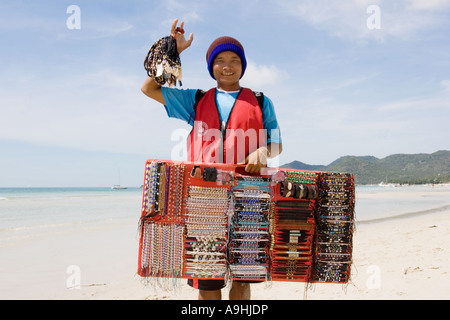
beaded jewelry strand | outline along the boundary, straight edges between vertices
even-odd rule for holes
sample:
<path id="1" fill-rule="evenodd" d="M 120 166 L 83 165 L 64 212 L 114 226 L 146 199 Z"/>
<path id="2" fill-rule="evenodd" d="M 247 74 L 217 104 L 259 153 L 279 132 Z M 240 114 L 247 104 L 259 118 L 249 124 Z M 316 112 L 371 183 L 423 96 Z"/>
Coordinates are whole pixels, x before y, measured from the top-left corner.
<path id="1" fill-rule="evenodd" d="M 234 208 L 234 214 L 230 226 L 230 269 L 233 278 L 242 279 L 250 279 L 263 280 L 268 277 L 270 260 L 269 250 L 270 246 L 269 219 L 269 213 L 271 198 L 270 190 L 268 181 L 257 178 L 250 177 L 247 179 L 243 179 L 233 188 Z"/>
<path id="2" fill-rule="evenodd" d="M 187 191 L 185 224 L 187 232 L 186 247 L 186 276 L 200 278 L 219 278 L 224 277 L 227 269 L 226 258 L 226 254 L 228 211 L 230 206 L 230 200 L 228 188 L 218 187 L 208 187 L 190 186 Z"/>
<path id="3" fill-rule="evenodd" d="M 313 280 L 320 282 L 347 282 L 350 276 L 350 272 L 352 248 L 352 240 L 354 215 L 354 185 L 353 176 L 349 174 L 327 173 L 322 173 L 319 178 L 319 183 L 321 190 L 316 220 L 317 224 L 315 263 L 313 273 Z"/>

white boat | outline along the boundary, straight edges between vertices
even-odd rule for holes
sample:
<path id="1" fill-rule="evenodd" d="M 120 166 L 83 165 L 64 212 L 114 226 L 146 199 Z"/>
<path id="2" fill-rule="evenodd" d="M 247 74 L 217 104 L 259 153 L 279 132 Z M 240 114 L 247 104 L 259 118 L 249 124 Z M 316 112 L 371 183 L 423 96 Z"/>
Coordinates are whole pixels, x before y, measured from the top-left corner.
<path id="1" fill-rule="evenodd" d="M 127 187 L 123 187 L 120 185 L 120 169 L 118 169 L 118 172 L 119 184 L 115 185 L 114 185 L 110 188 L 113 190 L 122 190 L 127 189 Z"/>
<path id="2" fill-rule="evenodd" d="M 119 185 L 115 185 L 111 187 L 111 189 L 116 190 L 120 190 L 127 189 L 127 187 L 123 187 Z"/>

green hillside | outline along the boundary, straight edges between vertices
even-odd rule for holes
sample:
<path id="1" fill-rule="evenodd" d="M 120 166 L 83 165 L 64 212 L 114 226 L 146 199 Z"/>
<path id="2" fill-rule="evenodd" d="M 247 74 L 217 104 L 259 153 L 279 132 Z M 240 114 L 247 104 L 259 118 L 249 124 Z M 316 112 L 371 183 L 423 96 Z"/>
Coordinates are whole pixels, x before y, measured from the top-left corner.
<path id="1" fill-rule="evenodd" d="M 353 173 L 357 184 L 377 184 L 382 182 L 387 183 L 413 184 L 434 183 L 450 183 L 450 151 L 439 151 L 431 154 L 399 154 L 391 155 L 382 159 L 371 156 L 345 156 L 338 159 L 328 165 L 310 165 L 297 161 L 292 162 L 284 165 L 281 167 L 302 170 L 307 170 L 328 171 Z"/>

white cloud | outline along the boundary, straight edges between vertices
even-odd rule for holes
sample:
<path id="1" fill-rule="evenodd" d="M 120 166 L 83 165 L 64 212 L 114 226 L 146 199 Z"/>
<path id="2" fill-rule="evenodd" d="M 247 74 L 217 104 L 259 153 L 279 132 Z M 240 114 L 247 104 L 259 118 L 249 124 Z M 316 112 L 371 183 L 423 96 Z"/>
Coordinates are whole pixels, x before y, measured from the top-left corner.
<path id="1" fill-rule="evenodd" d="M 305 1 L 281 1 L 280 5 L 285 8 L 286 12 L 297 17 L 318 29 L 326 31 L 338 37 L 346 37 L 363 38 L 368 36 L 366 21 L 368 17 L 366 11 L 369 5 L 377 4 L 380 1 L 356 0 L 339 1 L 313 0 Z"/>
<path id="2" fill-rule="evenodd" d="M 169 123 L 163 107 L 147 98 L 140 91 L 143 80 L 137 76 L 110 69 L 101 69 L 90 73 L 52 79 L 45 79 L 30 75 L 20 77 L 18 87 L 3 86 L 0 90 L 1 100 L 0 139 L 22 141 L 56 146 L 71 147 L 87 150 L 139 153 L 145 153 L 151 150 L 163 150 L 167 148 L 167 141 L 170 141 L 170 131 L 180 125 L 176 121 Z M 150 135 L 161 138 L 155 140 L 149 139 Z"/>
<path id="3" fill-rule="evenodd" d="M 397 99 L 386 97 L 382 99 L 352 99 L 350 94 L 354 86 L 371 84 L 364 77 L 358 78 L 354 77 L 342 82 L 343 88 L 339 88 L 339 83 L 331 83 L 324 89 L 321 85 L 319 90 L 310 90 L 310 94 L 290 94 L 284 104 L 290 108 L 280 109 L 280 101 L 274 101 L 283 138 L 284 151 L 282 163 L 298 160 L 313 164 L 327 164 L 340 156 L 348 154 L 357 155 L 372 155 L 380 157 L 395 153 L 433 152 L 442 149 L 448 149 L 448 138 L 450 134 L 450 127 L 447 123 L 450 116 L 450 80 L 446 79 L 441 81 L 436 87 L 425 93 L 419 93 L 415 92 Z M 386 93 L 376 86 L 372 88 L 382 96 Z M 297 147 L 301 140 L 302 148 Z"/>
<path id="4" fill-rule="evenodd" d="M 406 1 L 408 8 L 410 8 L 414 10 L 427 10 L 436 11 L 445 9 L 450 7 L 450 1 L 448 0 L 406 0 Z"/>
<path id="5" fill-rule="evenodd" d="M 130 89 L 134 90 L 140 87 L 142 81 L 142 77 L 135 75 L 120 73 L 114 70 L 106 68 L 84 74 L 77 77 L 71 82 L 79 86 L 96 86 L 109 87 L 113 89 Z"/>
<path id="6" fill-rule="evenodd" d="M 25 31 L 31 34 L 46 34 L 50 40 L 55 37 L 59 40 L 64 39 L 93 40 L 112 37 L 116 36 L 134 29 L 134 26 L 128 21 L 132 19 L 124 19 L 121 17 L 108 16 L 103 13 L 98 14 L 93 10 L 85 5 L 80 5 L 79 25 L 80 29 L 71 30 L 65 22 L 71 21 L 72 11 L 67 12 L 65 7 L 54 6 L 54 3 L 39 3 L 39 8 L 34 8 L 33 5 L 23 7 L 19 4 L 15 4 L 6 9 L 0 21 L 0 30 L 8 32 L 20 32 Z M 19 5 L 19 8 L 14 7 Z"/>
<path id="7" fill-rule="evenodd" d="M 79 40 L 95 40 L 115 37 L 130 31 L 135 27 L 126 21 L 118 20 L 90 21 L 82 20 L 80 25 L 80 29 L 75 31 L 64 28 L 57 29 L 58 31 L 57 36 L 56 34 L 58 40 L 66 39 Z"/>
<path id="8" fill-rule="evenodd" d="M 414 36 L 420 31 L 426 30 L 440 25 L 443 22 L 436 12 L 442 13 L 442 10 L 450 8 L 450 1 L 446 0 L 404 0 L 398 1 L 376 0 L 353 0 L 341 1 L 313 0 L 305 1 L 282 1 L 278 3 L 284 8 L 286 13 L 297 17 L 311 25 L 316 29 L 325 31 L 337 37 L 356 40 L 371 39 L 382 41 L 387 37 L 396 37 L 406 39 Z M 367 28 L 367 21 L 373 14 L 373 12 L 366 12 L 370 5 L 376 5 L 380 9 L 381 29 L 372 29 Z"/>
<path id="9" fill-rule="evenodd" d="M 363 83 L 371 78 L 370 76 L 364 75 L 365 76 L 354 77 L 356 78 L 343 79 L 339 82 L 328 85 L 321 86 L 321 87 L 316 89 L 315 92 L 324 92 L 335 91 L 345 89 L 356 86 L 362 83 Z"/>
<path id="10" fill-rule="evenodd" d="M 420 121 L 424 116 L 417 115 L 424 113 L 426 117 L 431 118 L 436 116 L 436 114 L 447 113 L 450 111 L 450 96 L 449 98 L 450 85 L 450 81 L 442 81 L 441 86 L 445 89 L 437 93 L 424 96 L 412 97 L 386 103 L 378 107 L 377 110 L 381 112 L 394 112 L 406 117 L 412 117 L 416 116 Z"/>
<path id="11" fill-rule="evenodd" d="M 244 77 L 242 79 L 242 84 L 247 87 L 253 88 L 256 90 L 263 90 L 263 88 L 268 86 L 277 84 L 287 79 L 289 75 L 284 71 L 279 69 L 273 65 L 259 65 L 251 61 L 248 61 L 247 66 Z"/>
<path id="12" fill-rule="evenodd" d="M 201 5 L 195 2 L 190 2 L 174 0 L 167 0 L 165 3 L 167 11 L 171 18 L 167 19 L 163 19 L 162 23 L 170 30 L 170 26 L 175 18 L 178 18 L 180 24 L 182 20 L 187 23 L 192 23 L 192 22 L 201 20 L 201 14 L 197 13 L 201 10 Z"/>
<path id="13" fill-rule="evenodd" d="M 441 87 L 443 87 L 444 91 L 446 92 L 450 92 L 450 80 L 442 80 L 440 83 Z"/>

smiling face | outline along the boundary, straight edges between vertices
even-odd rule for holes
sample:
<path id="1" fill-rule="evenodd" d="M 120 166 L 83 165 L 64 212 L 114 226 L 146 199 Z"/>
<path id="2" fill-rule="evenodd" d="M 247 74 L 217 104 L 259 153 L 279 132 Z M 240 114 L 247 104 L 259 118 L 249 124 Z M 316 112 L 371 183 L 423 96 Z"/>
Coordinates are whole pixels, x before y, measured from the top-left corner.
<path id="1" fill-rule="evenodd" d="M 227 91 L 235 91 L 240 89 L 239 80 L 241 76 L 242 72 L 242 65 L 240 57 L 235 53 L 231 51 L 224 51 L 217 55 L 214 61 L 213 66 L 213 72 L 214 76 L 217 81 L 217 88 Z"/>

